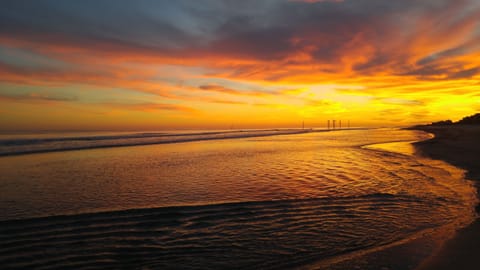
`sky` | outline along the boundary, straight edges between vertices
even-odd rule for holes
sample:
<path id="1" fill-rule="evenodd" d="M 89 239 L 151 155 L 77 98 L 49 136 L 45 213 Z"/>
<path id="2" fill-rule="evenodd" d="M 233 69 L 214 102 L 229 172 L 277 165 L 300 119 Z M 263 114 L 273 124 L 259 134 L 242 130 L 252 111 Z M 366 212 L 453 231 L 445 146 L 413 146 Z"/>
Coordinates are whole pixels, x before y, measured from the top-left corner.
<path id="1" fill-rule="evenodd" d="M 81 1 L 3 0 L 0 9 L 0 131 L 126 130 L 206 129 L 297 127 L 324 127 L 328 120 L 350 121 L 351 126 L 405 126 L 447 119 L 457 120 L 480 111 L 480 0 L 408 0 L 396 1 L 374 0 L 175 0 L 85 0 Z"/>

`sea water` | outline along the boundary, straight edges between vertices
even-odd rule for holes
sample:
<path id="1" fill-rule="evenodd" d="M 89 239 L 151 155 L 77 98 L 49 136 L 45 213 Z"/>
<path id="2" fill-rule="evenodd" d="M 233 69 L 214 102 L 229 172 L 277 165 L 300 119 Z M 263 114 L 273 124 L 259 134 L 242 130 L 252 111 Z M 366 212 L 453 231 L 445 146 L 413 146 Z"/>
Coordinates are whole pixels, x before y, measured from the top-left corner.
<path id="1" fill-rule="evenodd" d="M 443 162 L 427 159 L 414 154 L 408 142 L 430 138 L 428 134 L 419 131 L 392 129 L 371 129 L 318 132 L 260 137 L 237 136 L 232 140 L 222 131 L 215 134 L 224 140 L 202 140 L 205 132 L 190 133 L 188 141 L 184 142 L 104 148 L 90 147 L 103 144 L 98 140 L 110 140 L 110 146 L 125 145 L 121 140 L 135 139 L 137 145 L 163 134 L 137 136 L 130 134 L 89 135 L 89 140 L 77 136 L 64 136 L 75 140 L 58 140 L 51 136 L 39 143 L 34 136 L 18 138 L 23 144 L 7 137 L 0 152 L 27 152 L 29 145 L 46 152 L 50 143 L 61 148 L 49 153 L 37 153 L 0 157 L 0 264 L 9 268 L 73 269 L 110 268 L 168 269 L 228 269 L 339 268 L 354 268 L 350 262 L 361 268 L 379 268 L 384 261 L 368 255 L 427 239 L 402 253 L 409 261 L 399 268 L 411 269 L 431 253 L 441 238 L 472 221 L 474 216 L 475 190 L 470 181 L 464 179 L 462 171 Z M 66 151 L 73 142 L 89 142 L 89 149 Z"/>

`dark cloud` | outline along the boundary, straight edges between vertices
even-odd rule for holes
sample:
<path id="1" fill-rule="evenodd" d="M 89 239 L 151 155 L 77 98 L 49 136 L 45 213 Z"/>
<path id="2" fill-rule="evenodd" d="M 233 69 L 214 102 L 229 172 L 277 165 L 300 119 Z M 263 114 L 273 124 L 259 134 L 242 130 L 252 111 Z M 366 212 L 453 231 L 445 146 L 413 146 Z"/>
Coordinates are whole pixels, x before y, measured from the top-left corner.
<path id="1" fill-rule="evenodd" d="M 349 0 L 341 1 L 314 1 L 310 3 L 283 0 L 249 1 L 155 1 L 99 0 L 71 1 L 40 0 L 36 1 L 4 0 L 0 12 L 0 39 L 20 42 L 34 50 L 45 45 L 74 47 L 98 56 L 129 55 L 129 60 L 168 57 L 177 61 L 193 59 L 232 59 L 240 61 L 258 61 L 283 65 L 267 69 L 257 63 L 245 64 L 231 64 L 230 74 L 249 76 L 259 71 L 265 73 L 265 80 L 275 80 L 292 74 L 293 66 L 302 64 L 310 66 L 310 72 L 335 73 L 350 67 L 358 74 L 370 74 L 381 70 L 396 74 L 415 75 L 426 77 L 447 71 L 437 65 L 432 66 L 438 60 L 460 55 L 473 50 L 471 39 L 477 40 L 476 33 L 470 33 L 471 37 L 466 37 L 464 44 L 453 44 L 438 51 L 416 52 L 415 46 L 432 46 L 422 43 L 422 39 L 431 40 L 431 44 L 449 34 L 468 30 L 468 26 L 474 24 L 478 9 L 470 9 L 469 1 L 446 0 L 402 1 Z M 466 71 L 449 74 L 445 78 L 458 78 L 471 74 Z M 288 68 L 288 72 L 281 72 L 282 67 Z M 276 67 L 279 71 L 272 72 Z"/>
<path id="2" fill-rule="evenodd" d="M 96 103 L 93 105 L 100 105 L 106 107 L 123 110 L 143 111 L 147 112 L 154 111 L 175 111 L 187 113 L 194 113 L 199 112 L 195 109 L 187 106 L 175 104 L 155 103 L 124 103 L 114 102 L 108 103 Z"/>
<path id="3" fill-rule="evenodd" d="M 436 62 L 441 62 L 439 61 L 444 60 L 447 58 L 454 56 L 464 55 L 464 54 L 468 53 L 467 48 L 464 47 L 466 46 L 456 46 L 458 47 L 450 48 L 448 49 L 443 51 L 434 53 L 427 56 L 423 58 L 418 60 L 415 65 L 421 66 L 430 65 L 428 64 L 433 64 Z"/>
<path id="4" fill-rule="evenodd" d="M 475 68 L 463 69 L 463 70 L 452 73 L 449 74 L 448 78 L 451 79 L 469 79 L 480 73 L 480 67 L 473 67 Z"/>
<path id="5" fill-rule="evenodd" d="M 224 86 L 214 85 L 202 85 L 198 87 L 199 89 L 207 91 L 211 91 L 224 93 L 231 94 L 239 94 L 239 91 L 223 87 Z"/>
<path id="6" fill-rule="evenodd" d="M 206 85 L 202 85 L 197 88 L 204 91 L 210 91 L 228 94 L 235 95 L 259 96 L 272 95 L 276 93 L 272 92 L 257 90 L 239 90 L 225 87 L 220 85 L 213 84 L 210 84 Z"/>
<path id="7" fill-rule="evenodd" d="M 91 1 L 49 1 L 45 0 L 31 1 L 2 1 L 1 17 L 2 34 L 23 35 L 24 39 L 29 35 L 62 38 L 82 43 L 115 42 L 136 47 L 155 48 L 159 49 L 175 47 L 198 46 L 209 40 L 227 40 L 244 41 L 243 46 L 250 40 L 252 47 L 261 48 L 266 45 L 276 53 L 275 44 L 280 43 L 289 51 L 288 39 L 296 34 L 304 25 L 317 33 L 331 31 L 336 35 L 350 32 L 343 26 L 356 26 L 361 22 L 387 12 L 391 12 L 398 4 L 379 5 L 369 1 L 357 1 L 362 4 L 345 3 L 318 5 L 312 7 L 296 3 L 290 3 L 283 1 L 250 1 L 205 1 L 201 5 L 195 1 L 117 1 L 109 0 Z M 214 46 L 214 50 L 220 49 Z M 237 49 L 243 49 L 242 45 Z"/>
<path id="8" fill-rule="evenodd" d="M 385 98 L 381 97 L 383 98 L 373 98 L 373 100 L 379 101 L 384 104 L 395 105 L 399 105 L 418 106 L 424 106 L 425 104 L 425 102 L 418 100 L 409 99 L 401 98 L 397 98 L 393 97 Z"/>
<path id="9" fill-rule="evenodd" d="M 76 97 L 55 96 L 39 93 L 30 93 L 26 94 L 0 94 L 0 99 L 13 101 L 26 102 L 72 102 L 77 101 Z"/>
<path id="10" fill-rule="evenodd" d="M 2 2 L 0 21 L 2 28 L 1 33 L 25 37 L 32 34 L 34 39 L 48 38 L 63 39 L 67 42 L 79 42 L 80 45 L 93 43 L 93 44 L 105 42 L 118 43 L 136 47 L 147 47 L 166 48 L 184 45 L 199 37 L 192 31 L 184 29 L 173 20 L 164 15 L 169 9 L 172 13 L 180 8 L 169 8 L 169 1 L 162 2 L 142 1 L 135 3 L 131 1 L 94 1 L 88 0 L 80 2 L 67 0 L 63 1 L 21 1 L 8 1 Z M 155 16 L 152 11 L 156 12 Z"/>
<path id="11" fill-rule="evenodd" d="M 421 79 L 435 80 L 442 79 L 469 79 L 475 76 L 480 73 L 480 67 L 466 68 L 465 69 L 461 63 L 456 63 L 446 66 L 439 66 L 432 64 L 426 65 L 410 71 L 403 75 L 408 75 L 415 76 Z"/>

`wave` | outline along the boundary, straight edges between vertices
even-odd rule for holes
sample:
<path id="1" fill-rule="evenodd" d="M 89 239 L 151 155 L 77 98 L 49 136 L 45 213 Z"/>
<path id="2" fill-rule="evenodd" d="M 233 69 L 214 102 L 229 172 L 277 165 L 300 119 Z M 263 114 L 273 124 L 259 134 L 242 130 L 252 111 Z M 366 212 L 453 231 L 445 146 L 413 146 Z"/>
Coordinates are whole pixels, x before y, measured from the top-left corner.
<path id="1" fill-rule="evenodd" d="M 360 145 L 418 139 L 421 134 L 395 130 L 367 130 L 353 132 L 319 133 L 264 139 L 233 140 L 205 147 L 201 144 L 167 147 L 140 147 L 126 151 L 105 151 L 113 154 L 87 155 L 79 151 L 66 155 L 6 157 L 0 159 L 2 190 L 0 226 L 0 265 L 6 269 L 228 269 L 281 269 L 299 267 L 337 269 L 347 269 L 354 265 L 361 269 L 377 269 L 383 267 L 379 260 L 389 247 L 405 246 L 400 260 L 414 266 L 449 235 L 432 235 L 432 231 L 459 229 L 473 219 L 474 187 L 463 179 L 463 172 L 440 162 L 394 153 L 364 150 Z M 102 136 L 103 140 L 79 140 L 81 145 L 111 142 L 155 141 L 179 138 L 190 139 L 276 133 L 264 130 L 232 133 L 219 132 L 215 135 L 199 133 L 173 137 L 177 134 L 139 134 L 150 138 L 114 138 Z M 68 140 L 64 142 L 48 142 L 59 147 L 76 143 Z M 418 236 L 428 238 L 417 246 L 413 243 Z M 347 266 L 337 268 L 339 261 Z"/>
<path id="2" fill-rule="evenodd" d="M 254 264 L 256 268 L 275 269 L 299 266 L 362 249 L 385 245 L 405 238 L 418 231 L 436 226 L 427 218 L 406 223 L 396 215 L 406 208 L 416 211 L 415 219 L 422 219 L 426 203 L 424 199 L 411 196 L 377 193 L 368 195 L 344 198 L 307 199 L 219 204 L 199 206 L 186 206 L 130 210 L 14 220 L 0 222 L 0 265 L 9 269 L 63 269 L 67 268 L 84 269 L 116 268 L 161 269 L 225 269 L 229 268 L 250 269 Z M 444 202 L 440 200 L 427 203 L 433 210 Z M 372 210 L 382 217 L 377 219 L 370 214 Z"/>
<path id="3" fill-rule="evenodd" d="M 82 136 L 60 137 L 36 138 L 4 139 L 0 139 L 0 156 L 27 154 L 49 152 L 75 150 L 101 148 L 157 144 L 174 143 L 207 140 L 242 138 L 294 134 L 310 132 L 310 129 L 273 129 L 269 130 L 246 130 L 224 131 L 197 132 L 185 133 L 139 133 L 115 135 Z"/>

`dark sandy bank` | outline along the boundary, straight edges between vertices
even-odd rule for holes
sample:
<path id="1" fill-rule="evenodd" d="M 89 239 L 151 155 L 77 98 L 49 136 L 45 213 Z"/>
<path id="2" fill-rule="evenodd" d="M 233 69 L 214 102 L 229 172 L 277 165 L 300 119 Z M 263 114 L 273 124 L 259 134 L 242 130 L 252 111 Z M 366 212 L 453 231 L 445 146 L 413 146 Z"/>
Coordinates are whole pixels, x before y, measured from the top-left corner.
<path id="1" fill-rule="evenodd" d="M 435 138 L 429 140 L 416 143 L 415 146 L 421 155 L 427 156 L 431 158 L 444 160 L 467 171 L 467 179 L 478 181 L 476 182 L 477 190 L 480 186 L 480 125 L 450 125 L 448 126 L 422 126 L 414 128 L 435 134 Z M 437 253 L 423 263 L 418 269 L 422 270 L 429 269 L 479 269 L 478 263 L 480 256 L 480 220 L 477 218 L 471 225 L 459 231 L 455 237 L 444 244 Z M 477 213 L 480 211 L 477 205 Z"/>
<path id="2" fill-rule="evenodd" d="M 480 181 L 480 125 L 451 125 L 449 126 L 423 126 L 415 128 L 434 134 L 435 138 L 429 140 L 416 143 L 415 146 L 420 152 L 422 154 L 432 158 L 444 160 L 456 166 L 467 170 L 467 178 Z"/>

